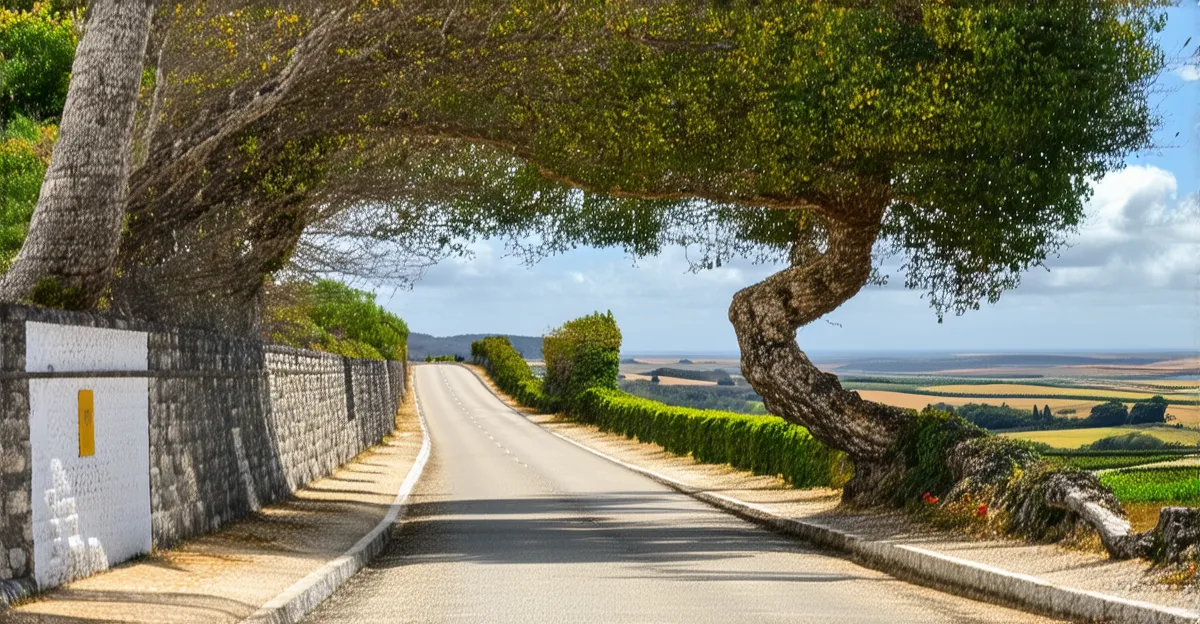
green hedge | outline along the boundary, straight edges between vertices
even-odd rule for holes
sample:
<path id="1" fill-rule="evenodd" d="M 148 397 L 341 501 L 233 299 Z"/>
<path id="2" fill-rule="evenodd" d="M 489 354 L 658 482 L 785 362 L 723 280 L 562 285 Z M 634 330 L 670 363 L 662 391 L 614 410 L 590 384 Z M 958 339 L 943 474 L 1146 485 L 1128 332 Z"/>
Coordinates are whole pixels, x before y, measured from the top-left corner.
<path id="1" fill-rule="evenodd" d="M 557 411 L 560 406 L 558 399 L 543 392 L 542 381 L 535 376 L 524 359 L 513 347 L 507 337 L 495 336 L 485 338 L 472 343 L 471 354 L 476 363 L 484 366 L 493 382 L 504 392 L 510 395 L 521 405 L 547 412 Z"/>
<path id="2" fill-rule="evenodd" d="M 842 453 L 834 451 L 817 441 L 804 429 L 776 417 L 743 415 L 735 413 L 677 407 L 633 396 L 617 390 L 594 388 L 580 395 L 572 408 L 571 416 L 578 421 L 596 425 L 603 430 L 622 434 L 640 441 L 656 443 L 675 454 L 688 455 L 703 463 L 726 464 L 761 475 L 778 475 L 794 487 L 841 486 L 848 478 L 848 465 Z"/>
<path id="3" fill-rule="evenodd" d="M 702 463 L 725 464 L 761 475 L 780 476 L 794 487 L 841 487 L 849 477 L 849 465 L 842 452 L 834 451 L 817 441 L 803 428 L 771 416 L 759 416 L 672 406 L 638 397 L 608 387 L 595 387 L 582 391 L 567 405 L 559 397 L 548 395 L 525 361 L 505 337 L 488 337 L 472 344 L 472 354 L 476 362 L 484 366 L 497 386 L 525 406 L 549 412 L 565 407 L 569 418 L 649 443 L 655 443 L 678 455 L 689 455 Z"/>

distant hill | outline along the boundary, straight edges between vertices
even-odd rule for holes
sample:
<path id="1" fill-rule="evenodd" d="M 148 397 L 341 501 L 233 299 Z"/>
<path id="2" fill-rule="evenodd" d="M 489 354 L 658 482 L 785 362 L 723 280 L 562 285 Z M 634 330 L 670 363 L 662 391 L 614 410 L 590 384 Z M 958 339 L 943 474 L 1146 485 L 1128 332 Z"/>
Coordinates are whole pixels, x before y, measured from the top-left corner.
<path id="1" fill-rule="evenodd" d="M 408 340 L 408 357 L 410 361 L 423 361 L 427 355 L 439 356 L 444 355 L 459 355 L 467 359 L 471 358 L 471 344 L 479 339 L 498 334 L 476 334 L 445 337 L 437 337 L 426 334 L 416 333 L 410 333 Z M 523 355 L 527 360 L 542 360 L 542 338 L 527 336 L 508 336 L 515 349 Z"/>

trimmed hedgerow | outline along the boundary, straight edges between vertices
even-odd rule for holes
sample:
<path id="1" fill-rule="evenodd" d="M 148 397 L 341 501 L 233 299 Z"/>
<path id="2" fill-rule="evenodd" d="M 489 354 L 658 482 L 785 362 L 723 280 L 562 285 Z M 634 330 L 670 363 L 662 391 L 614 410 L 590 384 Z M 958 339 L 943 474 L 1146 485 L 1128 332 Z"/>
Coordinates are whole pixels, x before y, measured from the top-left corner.
<path id="1" fill-rule="evenodd" d="M 575 379 L 558 378 L 559 392 L 552 395 L 534 375 L 526 362 L 505 337 L 488 337 L 471 344 L 475 362 L 484 366 L 497 386 L 525 406 L 548 412 L 562 409 L 569 418 L 648 443 L 657 443 L 676 455 L 689 455 L 702 463 L 725 464 L 761 475 L 779 476 L 794 487 L 840 487 L 850 478 L 850 465 L 843 453 L 832 450 L 814 439 L 807 430 L 776 417 L 677 407 L 631 395 L 610 386 L 615 379 L 616 353 L 620 339 L 610 315 L 595 315 L 582 319 L 589 327 L 566 325 L 574 335 L 560 344 L 560 374 L 568 369 L 581 373 L 591 387 L 581 387 Z M 547 361 L 554 349 L 547 340 Z"/>
<path id="2" fill-rule="evenodd" d="M 556 411 L 560 408 L 558 399 L 547 394 L 543 390 L 542 380 L 533 375 L 532 371 L 524 359 L 513 347 L 507 337 L 493 335 L 472 343 L 471 352 L 474 361 L 485 368 L 491 378 L 502 391 L 510 395 L 521 405 L 548 412 Z"/>
<path id="3" fill-rule="evenodd" d="M 702 463 L 725 464 L 761 475 L 778 475 L 794 487 L 841 486 L 849 478 L 848 465 L 842 453 L 830 449 L 813 438 L 807 430 L 776 417 L 750 415 L 670 406 L 610 389 L 593 388 L 582 393 L 571 407 L 570 415 L 573 419 L 597 426 L 603 430 L 622 434 L 640 441 L 659 444 L 672 453 L 691 456 Z"/>

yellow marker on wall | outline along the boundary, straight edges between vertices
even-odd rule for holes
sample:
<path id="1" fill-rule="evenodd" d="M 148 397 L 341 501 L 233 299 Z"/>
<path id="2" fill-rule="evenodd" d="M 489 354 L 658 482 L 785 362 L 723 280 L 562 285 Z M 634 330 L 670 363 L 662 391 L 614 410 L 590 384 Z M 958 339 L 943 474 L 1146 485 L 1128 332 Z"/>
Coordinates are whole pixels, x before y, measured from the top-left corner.
<path id="1" fill-rule="evenodd" d="M 87 389 L 78 391 L 79 454 L 80 457 L 89 457 L 95 455 L 94 426 L 94 395 L 93 390 Z"/>

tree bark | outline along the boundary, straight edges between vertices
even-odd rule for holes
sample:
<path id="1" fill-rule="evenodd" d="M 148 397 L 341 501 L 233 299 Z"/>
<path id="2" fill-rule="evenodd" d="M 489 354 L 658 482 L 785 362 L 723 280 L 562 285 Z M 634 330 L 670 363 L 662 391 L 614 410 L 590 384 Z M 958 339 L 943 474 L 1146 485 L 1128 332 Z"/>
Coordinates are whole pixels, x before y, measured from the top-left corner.
<path id="1" fill-rule="evenodd" d="M 153 12 L 153 0 L 94 0 L 90 6 L 85 33 L 77 49 L 69 91 L 61 121 L 60 132 L 25 241 L 11 269 L 0 284 L 0 300 L 23 300 L 31 298 L 42 284 L 50 283 L 68 298 L 68 307 L 91 307 L 97 303 L 104 292 L 118 248 L 128 192 L 132 136 L 145 51 Z"/>
<path id="2" fill-rule="evenodd" d="M 824 252 L 809 249 L 802 253 L 793 253 L 793 266 L 735 294 L 729 314 L 741 347 L 743 373 L 752 386 L 762 395 L 769 412 L 806 427 L 815 438 L 848 453 L 854 461 L 880 462 L 890 454 L 901 431 L 912 421 L 908 411 L 862 400 L 856 392 L 843 390 L 835 375 L 819 371 L 799 348 L 796 341 L 796 330 L 831 312 L 858 293 L 870 278 L 872 249 L 878 235 L 882 205 L 867 207 L 870 215 L 864 224 L 826 220 L 827 239 Z"/>
<path id="3" fill-rule="evenodd" d="M 743 375 L 762 397 L 769 412 L 807 428 L 814 438 L 851 456 L 856 474 L 843 491 L 844 500 L 861 504 L 903 503 L 909 472 L 929 468 L 914 465 L 913 454 L 931 454 L 951 483 L 943 493 L 948 499 L 967 495 L 991 497 L 995 507 L 1006 509 L 1011 517 L 1009 526 L 1014 532 L 1036 535 L 1047 530 L 1047 518 L 1057 517 L 1056 526 L 1067 526 L 1078 519 L 1095 529 L 1111 557 L 1122 559 L 1154 554 L 1157 542 L 1164 558 L 1178 560 L 1196 556 L 1200 522 L 1199 515 L 1164 509 L 1158 528 L 1145 533 L 1134 533 L 1117 499 L 1093 474 L 1056 468 L 1025 447 L 987 435 L 959 419 L 922 421 L 911 411 L 865 401 L 856 392 L 843 390 L 835 375 L 822 372 L 798 349 L 796 331 L 832 311 L 859 292 L 870 278 L 873 247 L 879 234 L 884 202 L 826 213 L 827 238 L 824 251 L 813 245 L 798 245 L 792 252 L 792 266 L 735 294 L 729 313 L 741 347 Z M 942 449 L 920 449 L 911 434 L 923 427 L 932 427 Z M 865 216 L 856 221 L 844 217 L 856 212 Z"/>

